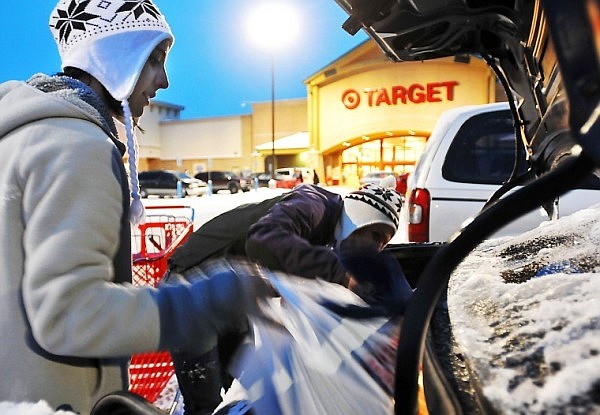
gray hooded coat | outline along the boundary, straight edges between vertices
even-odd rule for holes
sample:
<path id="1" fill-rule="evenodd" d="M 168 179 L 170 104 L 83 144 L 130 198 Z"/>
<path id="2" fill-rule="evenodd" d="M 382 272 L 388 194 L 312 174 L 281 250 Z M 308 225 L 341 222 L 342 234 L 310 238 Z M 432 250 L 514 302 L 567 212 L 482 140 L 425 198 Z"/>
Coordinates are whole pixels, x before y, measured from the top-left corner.
<path id="1" fill-rule="evenodd" d="M 122 162 L 123 146 L 117 139 L 113 123 L 93 92 L 83 84 L 70 78 L 38 75 L 28 82 L 10 81 L 0 85 L 0 330 L 2 337 L 0 349 L 0 401 L 31 402 L 45 400 L 53 407 L 65 404 L 85 415 L 100 397 L 110 392 L 128 389 L 127 361 L 131 354 L 147 351 L 210 347 L 214 343 L 215 332 L 242 317 L 244 312 L 239 300 L 243 290 L 239 278 L 233 274 L 185 287 L 169 287 L 160 290 L 131 286 L 130 226 L 127 220 L 129 201 L 128 181 Z M 237 307 L 227 307 L 234 300 Z"/>

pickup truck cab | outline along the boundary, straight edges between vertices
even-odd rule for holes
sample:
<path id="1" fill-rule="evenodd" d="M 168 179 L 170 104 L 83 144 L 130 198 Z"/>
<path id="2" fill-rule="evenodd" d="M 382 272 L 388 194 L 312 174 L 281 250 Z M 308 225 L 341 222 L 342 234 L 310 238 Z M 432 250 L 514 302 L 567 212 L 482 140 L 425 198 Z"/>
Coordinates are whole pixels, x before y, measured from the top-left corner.
<path id="1" fill-rule="evenodd" d="M 445 112 L 438 121 L 408 183 L 405 216 L 407 238 L 409 242 L 446 242 L 473 217 L 477 215 L 490 197 L 511 175 L 516 155 L 514 126 L 507 102 L 456 108 Z M 600 179 L 588 181 L 584 189 L 577 189 L 560 197 L 557 202 L 559 215 L 564 216 L 584 208 L 600 203 Z M 540 208 L 518 219 L 497 232 L 494 236 L 516 235 L 536 227 L 549 219 L 546 209 Z"/>

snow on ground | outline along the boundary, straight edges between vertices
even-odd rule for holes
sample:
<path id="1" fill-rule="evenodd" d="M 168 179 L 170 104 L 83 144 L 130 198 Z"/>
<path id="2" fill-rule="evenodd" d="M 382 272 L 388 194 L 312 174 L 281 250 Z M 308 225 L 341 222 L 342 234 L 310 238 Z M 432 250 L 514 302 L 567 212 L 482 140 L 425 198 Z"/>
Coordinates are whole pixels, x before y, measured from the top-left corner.
<path id="1" fill-rule="evenodd" d="M 44 401 L 40 401 L 36 403 L 21 402 L 17 403 L 13 402 L 0 402 L 0 414 L 3 415 L 75 415 L 75 412 L 65 411 L 55 411 Z"/>
<path id="2" fill-rule="evenodd" d="M 600 414 L 600 207 L 594 207 L 555 221 L 546 222 L 536 229 L 515 237 L 494 239 L 484 242 L 464 260 L 451 277 L 448 294 L 448 307 L 454 335 L 467 361 L 478 378 L 485 395 L 499 412 L 505 414 Z"/>
<path id="3" fill-rule="evenodd" d="M 281 189 L 277 189 L 259 188 L 258 190 L 254 190 L 232 194 L 228 192 L 221 192 L 213 194 L 209 196 L 178 198 L 165 198 L 151 197 L 142 200 L 144 205 L 151 208 L 146 210 L 147 215 L 163 213 L 163 211 L 154 209 L 154 207 L 169 206 L 188 206 L 194 208 L 194 229 L 196 229 L 204 223 L 218 215 L 237 206 L 247 203 L 258 202 L 275 196 L 289 190 Z M 171 209 L 167 209 L 164 212 L 174 211 Z"/>

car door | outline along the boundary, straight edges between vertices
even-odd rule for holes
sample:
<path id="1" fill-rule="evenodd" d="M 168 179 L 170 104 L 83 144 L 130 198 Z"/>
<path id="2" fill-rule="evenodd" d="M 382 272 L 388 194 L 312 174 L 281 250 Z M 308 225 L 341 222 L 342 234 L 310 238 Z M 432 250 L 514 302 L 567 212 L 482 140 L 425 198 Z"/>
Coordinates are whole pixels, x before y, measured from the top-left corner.
<path id="1" fill-rule="evenodd" d="M 227 189 L 228 182 L 228 178 L 226 176 L 224 172 L 218 171 L 216 171 L 211 173 L 211 178 L 213 182 L 213 187 L 217 190 L 223 190 Z"/>
<path id="2" fill-rule="evenodd" d="M 139 177 L 140 193 L 142 197 L 147 197 L 148 195 L 155 194 L 156 182 L 156 176 L 155 172 L 149 171 L 139 172 Z"/>
<path id="3" fill-rule="evenodd" d="M 171 195 L 175 195 L 177 190 L 177 184 L 178 180 L 176 176 L 168 172 L 161 172 L 158 176 L 157 191 L 160 195 L 164 196 Z"/>

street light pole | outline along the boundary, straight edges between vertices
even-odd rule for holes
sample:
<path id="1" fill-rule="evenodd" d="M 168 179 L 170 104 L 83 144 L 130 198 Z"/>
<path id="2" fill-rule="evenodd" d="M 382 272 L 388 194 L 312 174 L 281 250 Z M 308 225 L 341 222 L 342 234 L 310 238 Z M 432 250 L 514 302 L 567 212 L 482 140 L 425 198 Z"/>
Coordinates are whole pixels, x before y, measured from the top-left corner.
<path id="1" fill-rule="evenodd" d="M 275 174 L 276 166 L 275 149 L 275 60 L 274 53 L 272 50 L 271 55 L 271 123 L 272 153 L 271 172 L 271 177 L 274 178 Z"/>
<path id="2" fill-rule="evenodd" d="M 269 51 L 271 62 L 271 146 L 271 163 L 270 172 L 273 177 L 276 169 L 275 134 L 275 55 L 277 51 L 281 50 L 299 33 L 299 23 L 297 14 L 290 5 L 280 0 L 264 0 L 259 4 L 252 7 L 248 14 L 248 33 L 255 44 L 264 49 Z"/>

